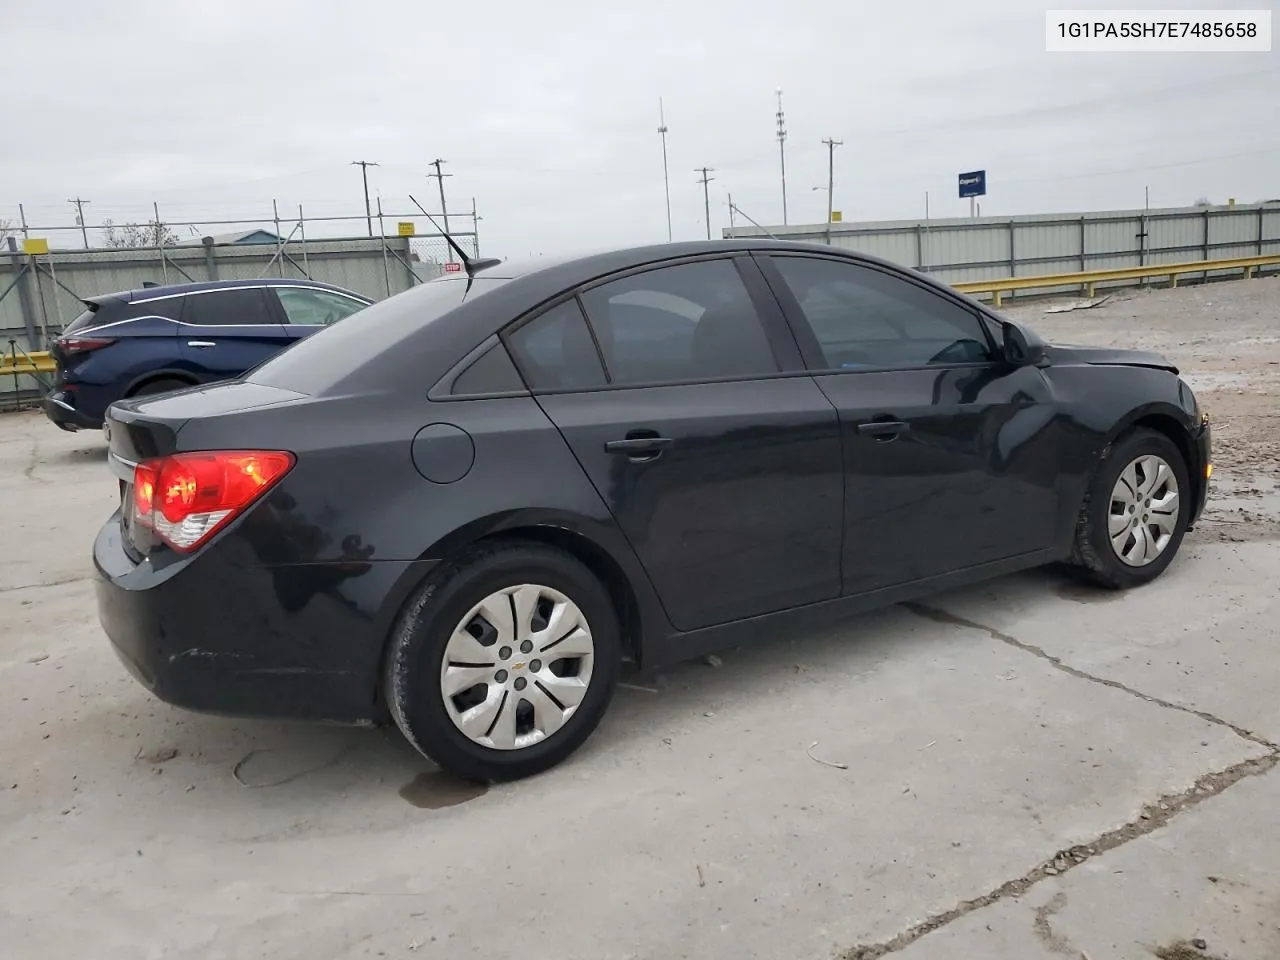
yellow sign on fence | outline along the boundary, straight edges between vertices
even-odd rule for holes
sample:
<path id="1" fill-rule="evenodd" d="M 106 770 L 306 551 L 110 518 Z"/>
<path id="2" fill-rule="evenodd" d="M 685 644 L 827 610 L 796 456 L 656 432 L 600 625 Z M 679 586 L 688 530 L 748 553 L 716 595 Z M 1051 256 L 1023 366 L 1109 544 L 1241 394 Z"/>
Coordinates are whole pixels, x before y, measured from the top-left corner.
<path id="1" fill-rule="evenodd" d="M 414 236 L 416 232 L 415 225 L 413 222 L 398 222 L 398 235 L 403 236 Z"/>
<path id="2" fill-rule="evenodd" d="M 30 256 L 49 254 L 49 249 L 48 240 L 45 238 L 37 238 L 29 237 L 23 239 L 23 252 Z"/>
<path id="3" fill-rule="evenodd" d="M 842 222 L 842 212 L 838 210 L 833 210 L 831 213 L 831 222 Z"/>

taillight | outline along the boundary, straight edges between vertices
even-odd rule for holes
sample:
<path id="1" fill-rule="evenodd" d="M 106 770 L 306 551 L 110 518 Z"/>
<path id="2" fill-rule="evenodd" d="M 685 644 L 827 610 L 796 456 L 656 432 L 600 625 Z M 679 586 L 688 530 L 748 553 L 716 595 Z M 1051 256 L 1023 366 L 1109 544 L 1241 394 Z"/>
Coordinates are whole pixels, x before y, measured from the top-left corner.
<path id="1" fill-rule="evenodd" d="M 282 451 L 208 451 L 178 454 L 137 464 L 134 475 L 133 506 L 136 521 L 151 527 L 164 542 L 179 552 L 191 552 L 241 513 L 289 471 L 295 462 L 293 455 Z"/>
<path id="2" fill-rule="evenodd" d="M 88 353 L 108 346 L 116 342 L 116 339 L 104 338 L 71 337 L 67 338 L 60 338 L 57 342 L 62 351 L 69 356 Z"/>

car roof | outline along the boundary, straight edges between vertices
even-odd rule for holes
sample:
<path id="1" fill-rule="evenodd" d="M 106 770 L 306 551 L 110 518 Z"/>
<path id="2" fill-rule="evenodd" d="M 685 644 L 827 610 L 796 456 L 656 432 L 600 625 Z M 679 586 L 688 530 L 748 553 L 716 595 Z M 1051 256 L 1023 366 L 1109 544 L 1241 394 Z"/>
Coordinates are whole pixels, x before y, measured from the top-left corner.
<path id="1" fill-rule="evenodd" d="M 368 297 L 335 285 L 307 279 L 271 278 L 226 280 L 150 286 L 119 291 L 85 298 L 85 302 L 99 303 L 106 300 L 113 299 L 131 303 L 180 296 L 184 294 L 247 287 L 281 287 L 296 286 L 327 290 L 355 297 L 363 301 L 371 302 Z"/>

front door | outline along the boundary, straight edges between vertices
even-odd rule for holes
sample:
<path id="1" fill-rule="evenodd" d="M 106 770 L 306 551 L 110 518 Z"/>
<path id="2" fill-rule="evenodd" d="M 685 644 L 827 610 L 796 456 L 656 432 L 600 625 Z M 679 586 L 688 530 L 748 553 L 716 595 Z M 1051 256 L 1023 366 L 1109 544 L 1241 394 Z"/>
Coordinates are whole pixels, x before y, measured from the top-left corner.
<path id="1" fill-rule="evenodd" d="M 1046 379 L 1036 367 L 1016 367 L 1004 361 L 979 313 L 967 304 L 893 272 L 824 257 L 771 256 L 764 268 L 794 322 L 818 384 L 840 413 L 845 465 L 844 589 L 848 595 L 903 584 L 983 564 L 1036 553 L 1052 547 L 1058 514 L 1057 478 L 1060 472 L 1057 407 Z"/>
<path id="2" fill-rule="evenodd" d="M 753 298 L 732 258 L 669 266 L 606 283 L 554 307 L 511 335 L 507 341 L 535 391 L 641 560 L 674 627 L 686 631 L 836 597 L 840 591 L 842 460 L 838 422 L 833 406 L 809 376 L 781 376 L 788 334 L 775 305 Z M 749 259 L 747 281 L 764 287 Z"/>
<path id="3" fill-rule="evenodd" d="M 180 352 L 185 360 L 198 368 L 207 381 L 233 378 L 265 361 L 291 343 L 284 326 L 277 321 L 263 289 L 258 287 L 232 287 L 203 292 L 188 293 L 185 297 L 179 331 Z"/>

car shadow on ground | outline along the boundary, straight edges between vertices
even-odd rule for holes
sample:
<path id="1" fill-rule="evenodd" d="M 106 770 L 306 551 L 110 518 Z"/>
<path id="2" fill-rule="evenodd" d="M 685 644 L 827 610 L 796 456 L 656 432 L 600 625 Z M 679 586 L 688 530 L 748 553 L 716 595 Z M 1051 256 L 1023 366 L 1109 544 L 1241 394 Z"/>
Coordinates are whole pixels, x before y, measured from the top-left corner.
<path id="1" fill-rule="evenodd" d="M 48 466 L 71 465 L 100 462 L 105 464 L 109 447 L 99 441 L 85 446 L 57 450 L 48 452 L 41 457 L 41 464 Z"/>

